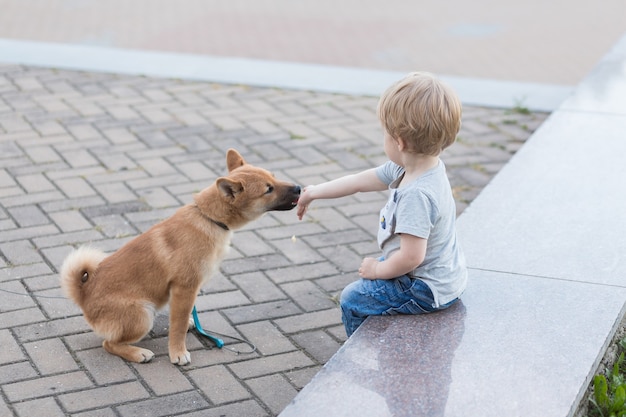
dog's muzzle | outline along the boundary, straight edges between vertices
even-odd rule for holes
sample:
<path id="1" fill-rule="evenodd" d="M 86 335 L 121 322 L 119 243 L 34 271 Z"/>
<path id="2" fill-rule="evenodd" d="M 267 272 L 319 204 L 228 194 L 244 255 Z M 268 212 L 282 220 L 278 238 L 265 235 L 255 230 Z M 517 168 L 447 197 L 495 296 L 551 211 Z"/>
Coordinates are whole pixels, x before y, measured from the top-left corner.
<path id="1" fill-rule="evenodd" d="M 301 193 L 301 187 L 297 185 L 287 189 L 285 196 L 282 200 L 283 201 L 271 210 L 277 211 L 285 211 L 290 210 L 297 206 L 298 201 Z"/>

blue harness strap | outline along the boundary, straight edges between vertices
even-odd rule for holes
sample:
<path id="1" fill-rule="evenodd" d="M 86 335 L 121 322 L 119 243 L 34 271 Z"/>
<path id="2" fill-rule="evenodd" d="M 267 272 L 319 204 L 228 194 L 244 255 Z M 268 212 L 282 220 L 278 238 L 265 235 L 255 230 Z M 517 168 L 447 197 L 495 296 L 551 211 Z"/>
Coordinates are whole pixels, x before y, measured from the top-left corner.
<path id="1" fill-rule="evenodd" d="M 209 333 L 205 332 L 200 323 L 195 305 L 194 306 L 192 312 L 193 319 L 196 331 L 200 334 L 206 337 L 212 341 L 218 348 L 223 348 L 224 344 L 223 340 L 214 336 L 210 335 Z"/>

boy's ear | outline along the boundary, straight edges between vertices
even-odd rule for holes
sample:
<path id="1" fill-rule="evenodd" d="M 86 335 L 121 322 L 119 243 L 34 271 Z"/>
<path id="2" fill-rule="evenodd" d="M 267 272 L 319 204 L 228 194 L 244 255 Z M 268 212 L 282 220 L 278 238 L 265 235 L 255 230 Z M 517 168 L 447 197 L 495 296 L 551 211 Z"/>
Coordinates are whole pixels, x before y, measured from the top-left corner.
<path id="1" fill-rule="evenodd" d="M 404 151 L 406 148 L 406 142 L 400 137 L 396 138 L 393 138 L 394 141 L 398 147 L 398 148 L 400 151 Z"/>
<path id="2" fill-rule="evenodd" d="M 237 194 L 243 191 L 243 186 L 240 182 L 231 180 L 231 179 L 225 177 L 221 177 L 216 180 L 216 184 L 222 195 L 228 198 L 233 199 L 235 198 Z"/>

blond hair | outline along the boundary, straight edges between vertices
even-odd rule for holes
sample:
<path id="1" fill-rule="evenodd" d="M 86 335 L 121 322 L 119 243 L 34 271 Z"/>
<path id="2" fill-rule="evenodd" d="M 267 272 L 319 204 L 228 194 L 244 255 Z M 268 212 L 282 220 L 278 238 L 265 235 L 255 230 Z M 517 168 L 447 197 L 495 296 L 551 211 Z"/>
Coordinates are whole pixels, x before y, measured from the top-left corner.
<path id="1" fill-rule="evenodd" d="M 377 113 L 384 129 L 395 139 L 401 139 L 405 142 L 408 151 L 429 155 L 436 155 L 453 143 L 460 128 L 462 111 L 460 102 L 453 90 L 444 84 L 431 74 L 423 72 L 413 72 L 391 86 L 383 93 L 378 104 Z"/>

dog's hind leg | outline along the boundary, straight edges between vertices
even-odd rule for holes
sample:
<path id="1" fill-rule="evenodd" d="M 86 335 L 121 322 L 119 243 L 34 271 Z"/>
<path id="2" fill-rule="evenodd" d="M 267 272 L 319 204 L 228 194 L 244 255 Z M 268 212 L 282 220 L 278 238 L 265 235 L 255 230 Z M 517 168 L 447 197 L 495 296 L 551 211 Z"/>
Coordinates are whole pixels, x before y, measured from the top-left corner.
<path id="1" fill-rule="evenodd" d="M 151 350 L 130 345 L 141 340 L 151 329 L 153 325 L 154 309 L 150 305 L 145 306 L 135 306 L 124 311 L 124 319 L 120 318 L 116 323 L 109 324 L 107 329 L 101 326 L 94 327 L 96 332 L 105 336 L 103 347 L 107 352 L 121 357 L 132 362 L 143 363 L 148 362 L 155 356 Z"/>
<path id="2" fill-rule="evenodd" d="M 103 341 L 103 348 L 110 353 L 121 357 L 131 362 L 144 363 L 149 362 L 154 357 L 154 353 L 151 350 L 123 343 L 119 343 L 107 340 Z"/>

